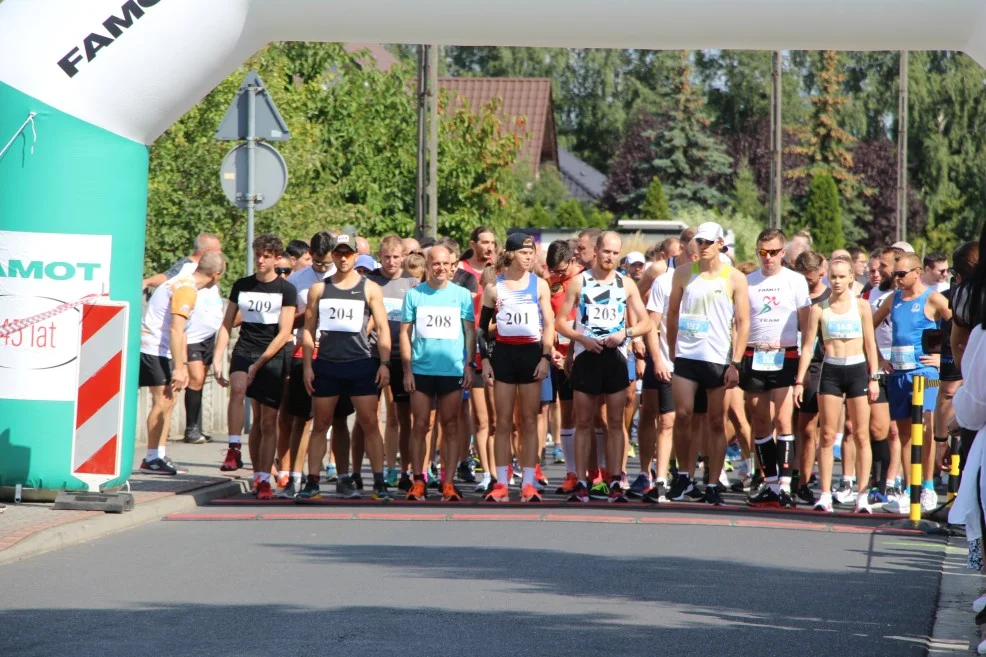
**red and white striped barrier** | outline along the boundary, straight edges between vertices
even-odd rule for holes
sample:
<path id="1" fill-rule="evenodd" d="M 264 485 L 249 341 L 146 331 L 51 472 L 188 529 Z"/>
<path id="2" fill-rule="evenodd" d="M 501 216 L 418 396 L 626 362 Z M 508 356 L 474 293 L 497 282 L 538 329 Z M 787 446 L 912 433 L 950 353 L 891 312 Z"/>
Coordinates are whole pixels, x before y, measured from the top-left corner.
<path id="1" fill-rule="evenodd" d="M 72 453 L 72 475 L 88 484 L 90 492 L 98 491 L 100 485 L 119 476 L 125 386 L 128 303 L 93 298 L 83 303 L 80 337 L 75 418 Z"/>

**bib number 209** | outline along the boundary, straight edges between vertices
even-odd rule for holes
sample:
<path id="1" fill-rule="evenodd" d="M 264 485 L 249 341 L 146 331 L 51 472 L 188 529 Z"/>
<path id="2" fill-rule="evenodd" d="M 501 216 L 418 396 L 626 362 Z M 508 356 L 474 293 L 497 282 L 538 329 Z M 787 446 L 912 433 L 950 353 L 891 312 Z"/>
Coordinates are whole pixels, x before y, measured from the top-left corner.
<path id="1" fill-rule="evenodd" d="M 264 313 L 272 311 L 272 304 L 270 300 L 266 300 L 248 299 L 248 312 L 257 312 Z"/>

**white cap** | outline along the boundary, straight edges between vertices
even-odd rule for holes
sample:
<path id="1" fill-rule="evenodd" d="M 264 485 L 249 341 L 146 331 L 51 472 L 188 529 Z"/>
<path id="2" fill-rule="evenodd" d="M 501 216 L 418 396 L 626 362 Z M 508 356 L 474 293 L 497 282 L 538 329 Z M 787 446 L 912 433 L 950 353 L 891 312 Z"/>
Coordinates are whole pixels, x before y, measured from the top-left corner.
<path id="1" fill-rule="evenodd" d="M 626 265 L 641 264 L 646 262 L 644 255 L 638 251 L 629 252 L 626 256 Z"/>
<path id="2" fill-rule="evenodd" d="M 908 243 L 904 241 L 898 241 L 893 244 L 892 247 L 901 249 L 905 252 L 910 253 L 915 253 L 914 248 Z"/>
<path id="3" fill-rule="evenodd" d="M 698 239 L 702 239 L 710 241 L 714 241 L 726 238 L 722 228 L 718 223 L 712 222 L 706 222 L 699 225 L 694 237 Z"/>
<path id="4" fill-rule="evenodd" d="M 362 267 L 374 272 L 379 266 L 372 256 L 366 254 L 358 255 L 354 268 L 358 268 Z"/>

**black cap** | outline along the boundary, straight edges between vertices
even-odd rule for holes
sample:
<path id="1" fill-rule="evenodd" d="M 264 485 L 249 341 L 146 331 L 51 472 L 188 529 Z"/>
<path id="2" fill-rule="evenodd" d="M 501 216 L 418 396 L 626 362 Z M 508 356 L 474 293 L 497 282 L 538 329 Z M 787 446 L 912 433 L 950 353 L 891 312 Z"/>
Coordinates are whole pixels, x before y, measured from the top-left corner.
<path id="1" fill-rule="evenodd" d="M 505 251 L 508 252 L 516 251 L 525 248 L 535 249 L 535 244 L 534 240 L 530 235 L 520 232 L 516 232 L 509 235 L 507 238 L 505 246 Z"/>
<path id="2" fill-rule="evenodd" d="M 331 241 L 331 251 L 335 251 L 340 247 L 348 247 L 353 253 L 357 252 L 356 238 L 357 236 L 355 231 L 352 227 L 347 226 Z"/>

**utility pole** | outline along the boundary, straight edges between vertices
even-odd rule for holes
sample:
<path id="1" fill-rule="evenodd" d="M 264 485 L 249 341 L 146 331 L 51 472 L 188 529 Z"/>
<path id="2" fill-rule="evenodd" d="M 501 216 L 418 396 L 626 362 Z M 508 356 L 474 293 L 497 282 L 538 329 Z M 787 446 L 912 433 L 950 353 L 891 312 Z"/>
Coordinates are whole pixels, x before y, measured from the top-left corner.
<path id="1" fill-rule="evenodd" d="M 781 228 L 782 220 L 781 213 L 782 185 L 783 173 L 782 168 L 783 134 L 781 93 L 782 89 L 782 51 L 774 51 L 772 58 L 773 62 L 771 96 L 771 150 L 772 156 L 771 173 L 769 189 L 769 225 L 774 228 Z"/>
<path id="2" fill-rule="evenodd" d="M 898 123 L 897 194 L 897 210 L 896 214 L 897 230 L 897 241 L 907 241 L 907 134 L 908 112 L 908 51 L 902 50 L 900 54 Z"/>
<path id="3" fill-rule="evenodd" d="M 426 99 L 428 79 L 427 70 L 426 45 L 417 45 L 417 86 L 416 90 L 417 112 L 416 186 L 415 199 L 416 237 L 421 238 L 427 233 L 426 214 L 426 146 L 427 132 Z"/>
<path id="4" fill-rule="evenodd" d="M 430 129 L 428 135 L 429 168 L 428 187 L 428 235 L 433 238 L 437 238 L 437 216 L 438 208 L 437 189 L 438 167 L 438 99 L 439 95 L 438 76 L 438 45 L 430 45 L 428 49 L 428 72 Z"/>
<path id="5" fill-rule="evenodd" d="M 256 185 L 256 166 L 255 161 L 257 137 L 256 132 L 256 96 L 259 86 L 250 83 L 247 87 L 248 100 L 247 111 L 247 170 L 246 174 L 247 180 L 247 242 L 246 246 L 247 252 L 246 272 L 248 276 L 254 274 L 254 259 L 253 246 L 255 227 Z"/>

